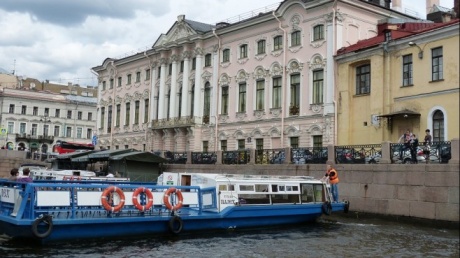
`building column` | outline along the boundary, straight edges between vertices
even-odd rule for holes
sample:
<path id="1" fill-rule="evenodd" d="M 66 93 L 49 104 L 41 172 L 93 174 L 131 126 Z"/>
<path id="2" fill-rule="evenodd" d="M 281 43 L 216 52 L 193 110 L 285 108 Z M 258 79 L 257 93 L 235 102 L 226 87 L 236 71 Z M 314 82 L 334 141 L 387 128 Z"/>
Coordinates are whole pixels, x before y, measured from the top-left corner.
<path id="1" fill-rule="evenodd" d="M 156 109 L 156 101 L 155 94 L 156 88 L 155 90 L 156 84 L 157 72 L 155 63 L 154 63 L 151 68 L 152 69 L 151 78 L 150 92 L 149 103 L 149 123 L 154 120 L 155 120 L 156 117 L 155 112 L 159 112 Z"/>
<path id="2" fill-rule="evenodd" d="M 201 100 L 201 90 L 203 86 L 202 83 L 201 75 L 203 71 L 202 59 L 203 55 L 203 50 L 202 48 L 198 48 L 194 51 L 196 51 L 196 67 L 195 82 L 194 103 L 194 112 L 193 116 L 196 117 L 201 117 L 202 115 L 202 104 L 200 100 Z"/>
<path id="3" fill-rule="evenodd" d="M 160 81 L 160 86 L 158 100 L 159 100 L 158 111 L 158 120 L 166 118 L 165 113 L 165 109 L 166 89 L 166 83 L 165 85 L 166 79 L 166 70 L 167 64 L 166 66 L 167 59 L 165 58 L 161 58 L 160 63 L 161 61 Z"/>
<path id="4" fill-rule="evenodd" d="M 188 107 L 188 102 L 189 82 L 189 77 L 190 69 L 189 65 L 190 61 L 190 52 L 186 50 L 183 54 L 184 60 L 183 82 L 182 89 L 182 97 L 181 114 L 183 117 L 187 117 L 191 115 L 190 113 L 190 109 Z"/>
<path id="5" fill-rule="evenodd" d="M 177 72 L 178 56 L 176 55 L 172 55 L 171 59 L 172 63 L 171 80 L 170 100 L 170 104 L 169 108 L 170 112 L 170 117 L 175 119 L 178 115 L 178 111 L 177 113 L 178 106 L 176 106 L 177 96 Z"/>

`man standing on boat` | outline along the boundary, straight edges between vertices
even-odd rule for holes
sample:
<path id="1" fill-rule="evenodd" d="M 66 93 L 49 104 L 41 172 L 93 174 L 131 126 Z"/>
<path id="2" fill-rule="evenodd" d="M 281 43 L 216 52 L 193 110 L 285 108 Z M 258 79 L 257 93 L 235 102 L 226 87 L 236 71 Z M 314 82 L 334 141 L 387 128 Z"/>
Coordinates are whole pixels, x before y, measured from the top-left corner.
<path id="1" fill-rule="evenodd" d="M 328 179 L 329 181 L 331 191 L 333 199 L 334 202 L 338 202 L 339 197 L 338 192 L 338 186 L 339 180 L 337 171 L 331 166 L 333 165 L 328 164 L 326 173 L 323 179 Z"/>

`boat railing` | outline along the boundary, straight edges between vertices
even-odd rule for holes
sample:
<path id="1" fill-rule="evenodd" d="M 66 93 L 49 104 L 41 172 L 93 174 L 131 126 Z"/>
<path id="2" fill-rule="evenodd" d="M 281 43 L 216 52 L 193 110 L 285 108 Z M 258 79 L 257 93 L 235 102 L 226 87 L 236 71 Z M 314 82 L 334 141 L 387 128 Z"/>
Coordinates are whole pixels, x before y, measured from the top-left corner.
<path id="1" fill-rule="evenodd" d="M 47 214 L 58 220 L 79 219 L 91 219 L 107 217 L 140 217 L 171 216 L 171 211 L 167 209 L 163 202 L 164 191 L 170 188 L 170 186 L 124 182 L 113 182 L 114 184 L 103 184 L 95 182 L 71 182 L 57 181 L 52 183 L 46 182 L 21 183 L 16 182 L 0 181 L 0 190 L 2 194 L 0 201 L 0 216 L 6 216 L 20 220 L 32 220 L 42 215 Z M 183 203 L 184 207 L 177 212 L 184 216 L 189 215 L 191 210 L 196 214 L 200 214 L 205 210 L 213 210 L 217 209 L 216 191 L 214 187 L 206 188 L 202 188 L 195 186 L 175 186 L 183 194 Z M 153 203 L 152 207 L 143 212 L 137 209 L 133 202 L 133 192 L 140 187 L 145 187 L 151 191 L 153 198 Z M 115 194 L 111 195 L 115 207 L 120 202 L 124 201 L 124 205 L 119 212 L 107 211 L 101 203 L 102 194 L 108 187 L 113 185 L 121 190 L 124 196 L 124 200 L 121 200 L 120 196 Z M 145 196 L 140 194 L 138 197 L 139 203 L 146 203 Z M 177 200 L 173 198 L 171 204 L 177 204 Z M 2 195 L 9 195 L 7 198 Z"/>
<path id="2" fill-rule="evenodd" d="M 261 181 L 278 180 L 290 180 L 294 181 L 305 180 L 312 180 L 315 178 L 312 176 L 283 176 L 263 175 L 253 175 L 233 174 L 223 174 L 222 177 L 224 178 L 228 178 L 242 180 L 257 180 Z"/>

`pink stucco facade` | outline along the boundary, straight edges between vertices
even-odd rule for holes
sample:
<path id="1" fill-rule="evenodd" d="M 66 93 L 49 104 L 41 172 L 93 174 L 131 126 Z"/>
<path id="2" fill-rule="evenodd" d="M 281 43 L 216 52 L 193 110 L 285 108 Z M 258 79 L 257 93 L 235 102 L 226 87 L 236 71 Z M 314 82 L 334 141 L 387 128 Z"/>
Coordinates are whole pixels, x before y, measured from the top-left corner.
<path id="1" fill-rule="evenodd" d="M 413 18 L 398 12 L 391 12 L 388 8 L 361 1 L 294 1 L 285 0 L 272 12 L 262 13 L 246 20 L 228 24 L 210 25 L 189 20 L 181 14 L 166 34 L 161 35 L 150 50 L 121 59 L 106 59 L 101 66 L 92 69 L 99 74 L 98 131 L 101 146 L 112 149 L 128 147 L 143 150 L 199 151 L 234 150 L 243 148 L 260 149 L 323 146 L 336 143 L 337 127 L 336 122 L 336 82 L 334 57 L 336 50 L 376 35 L 378 20 L 389 18 Z"/>

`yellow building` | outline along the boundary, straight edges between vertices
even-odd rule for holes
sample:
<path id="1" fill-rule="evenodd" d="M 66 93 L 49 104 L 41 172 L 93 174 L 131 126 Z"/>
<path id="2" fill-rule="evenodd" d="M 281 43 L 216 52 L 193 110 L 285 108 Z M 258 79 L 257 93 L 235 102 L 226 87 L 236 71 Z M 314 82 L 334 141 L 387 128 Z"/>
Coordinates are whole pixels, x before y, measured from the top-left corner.
<path id="1" fill-rule="evenodd" d="M 430 129 L 434 141 L 448 141 L 459 137 L 459 19 L 443 23 L 420 22 L 414 23 L 391 19 L 378 24 L 378 36 L 339 50 L 335 58 L 338 67 L 336 77 L 337 133 L 337 145 L 376 144 L 386 141 L 397 142 L 402 134 L 409 128 L 422 142 L 425 135 L 425 129 Z"/>

